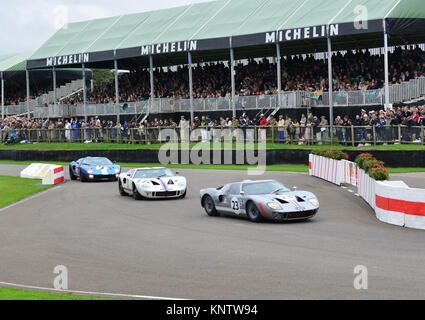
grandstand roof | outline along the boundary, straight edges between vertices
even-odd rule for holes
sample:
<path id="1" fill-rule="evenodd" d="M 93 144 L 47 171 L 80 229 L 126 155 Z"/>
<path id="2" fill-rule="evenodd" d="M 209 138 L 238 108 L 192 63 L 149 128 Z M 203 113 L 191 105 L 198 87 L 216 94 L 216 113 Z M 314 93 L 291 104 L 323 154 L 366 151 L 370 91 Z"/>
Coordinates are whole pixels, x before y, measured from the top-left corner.
<path id="1" fill-rule="evenodd" d="M 0 55 L 0 72 L 8 72 L 21 71 L 25 71 L 26 69 L 26 63 L 27 59 L 29 59 L 33 53 L 21 53 L 19 54 Z"/>
<path id="2" fill-rule="evenodd" d="M 328 34 L 333 38 L 352 37 L 359 46 L 359 41 L 372 34 L 382 33 L 385 27 L 391 35 L 411 35 L 417 38 L 423 33 L 418 31 L 425 26 L 425 0 L 345 0 L 341 1 L 329 0 L 217 0 L 215 1 L 195 4 L 179 7 L 68 24 L 56 33 L 31 56 L 27 67 L 34 68 L 74 65 L 82 63 L 93 63 L 118 59 L 132 58 L 150 55 L 177 54 L 189 51 L 209 51 L 270 45 L 278 41 L 290 47 L 292 42 L 300 42 L 312 46 L 318 40 L 322 41 Z M 367 24 L 357 23 L 359 19 L 367 20 Z"/>

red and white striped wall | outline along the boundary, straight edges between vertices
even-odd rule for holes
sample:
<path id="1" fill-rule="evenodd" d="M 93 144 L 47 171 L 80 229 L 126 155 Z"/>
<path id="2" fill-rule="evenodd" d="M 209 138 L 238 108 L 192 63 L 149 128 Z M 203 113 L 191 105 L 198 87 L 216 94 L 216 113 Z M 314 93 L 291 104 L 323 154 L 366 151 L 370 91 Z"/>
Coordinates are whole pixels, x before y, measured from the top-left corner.
<path id="1" fill-rule="evenodd" d="M 359 168 L 355 163 L 343 160 L 338 161 L 317 156 L 310 154 L 309 171 L 310 175 L 318 177 L 338 185 L 347 184 L 357 186 L 359 195 L 374 209 L 377 218 L 383 222 L 399 226 L 425 230 L 425 189 L 419 189 L 409 188 L 403 181 L 376 181 L 372 178 L 363 170 Z M 339 168 L 337 172 L 335 177 L 335 167 Z M 340 164 L 334 164 L 335 161 Z"/>
<path id="2" fill-rule="evenodd" d="M 46 164 L 32 164 L 21 172 L 21 178 L 37 179 L 42 180 L 42 185 L 55 185 L 65 181 L 65 171 L 63 166 L 58 166 Z"/>
<path id="3" fill-rule="evenodd" d="M 309 174 L 327 181 L 337 185 L 341 185 L 342 177 L 343 176 L 342 171 L 343 167 L 341 162 L 337 160 L 332 159 L 311 154 L 310 153 L 309 166 Z"/>
<path id="4" fill-rule="evenodd" d="M 384 222 L 400 226 L 404 226 L 410 228 L 421 229 L 425 229 L 425 190 L 410 188 L 402 181 L 385 181 L 385 182 L 376 182 L 376 206 L 375 210 L 378 219 Z"/>

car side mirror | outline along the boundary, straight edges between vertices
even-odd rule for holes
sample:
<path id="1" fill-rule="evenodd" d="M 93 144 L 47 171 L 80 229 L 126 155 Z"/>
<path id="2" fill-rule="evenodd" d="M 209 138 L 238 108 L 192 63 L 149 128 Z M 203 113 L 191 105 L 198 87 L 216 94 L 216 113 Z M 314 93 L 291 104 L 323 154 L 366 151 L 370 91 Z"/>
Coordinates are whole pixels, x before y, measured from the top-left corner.
<path id="1" fill-rule="evenodd" d="M 240 195 L 244 196 L 246 194 L 244 193 L 246 192 L 242 191 L 241 190 Z"/>
<path id="2" fill-rule="evenodd" d="M 179 175 L 180 173 L 181 172 L 176 172 L 176 175 Z"/>
<path id="3" fill-rule="evenodd" d="M 128 177 L 132 176 L 128 173 L 127 176 Z"/>
<path id="4" fill-rule="evenodd" d="M 296 191 L 298 189 L 297 186 L 293 186 L 293 190 Z"/>

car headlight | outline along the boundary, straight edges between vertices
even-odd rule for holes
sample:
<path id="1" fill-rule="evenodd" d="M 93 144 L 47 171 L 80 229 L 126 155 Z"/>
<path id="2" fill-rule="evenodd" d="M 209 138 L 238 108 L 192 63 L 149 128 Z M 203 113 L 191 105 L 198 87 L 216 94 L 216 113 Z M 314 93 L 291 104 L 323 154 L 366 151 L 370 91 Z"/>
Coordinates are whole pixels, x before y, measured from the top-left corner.
<path id="1" fill-rule="evenodd" d="M 88 170 L 87 173 L 89 174 L 93 174 L 95 172 L 92 170 Z"/>
<path id="2" fill-rule="evenodd" d="M 182 182 L 177 184 L 179 185 L 178 186 L 182 188 L 186 187 L 186 184 Z"/>
<path id="3" fill-rule="evenodd" d="M 120 173 L 120 169 L 115 169 L 115 173 L 118 173 L 116 174 Z"/>
<path id="4" fill-rule="evenodd" d="M 315 206 L 319 206 L 320 204 L 319 205 L 319 200 L 316 198 L 311 199 L 309 200 L 312 205 Z"/>
<path id="5" fill-rule="evenodd" d="M 270 202 L 272 203 L 268 203 L 268 207 L 274 210 L 281 210 L 282 208 L 278 203 Z"/>

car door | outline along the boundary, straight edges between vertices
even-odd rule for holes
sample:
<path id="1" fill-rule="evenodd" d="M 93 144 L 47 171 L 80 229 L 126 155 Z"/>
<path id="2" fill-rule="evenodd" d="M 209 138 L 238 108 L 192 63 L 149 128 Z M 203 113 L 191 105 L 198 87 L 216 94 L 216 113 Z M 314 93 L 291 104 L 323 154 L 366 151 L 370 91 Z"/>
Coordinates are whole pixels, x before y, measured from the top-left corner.
<path id="1" fill-rule="evenodd" d="M 236 184 L 232 184 L 230 188 L 227 196 L 230 212 L 236 215 L 239 215 L 243 213 L 242 207 L 241 190 L 241 183 L 234 183 Z"/>
<path id="2" fill-rule="evenodd" d="M 131 191 L 133 190 L 132 185 L 132 179 L 134 175 L 135 171 L 136 170 L 130 170 L 126 175 L 123 180 L 123 188 L 127 190 L 127 191 Z"/>

